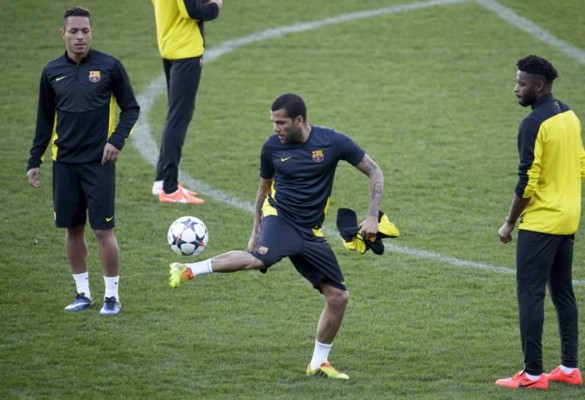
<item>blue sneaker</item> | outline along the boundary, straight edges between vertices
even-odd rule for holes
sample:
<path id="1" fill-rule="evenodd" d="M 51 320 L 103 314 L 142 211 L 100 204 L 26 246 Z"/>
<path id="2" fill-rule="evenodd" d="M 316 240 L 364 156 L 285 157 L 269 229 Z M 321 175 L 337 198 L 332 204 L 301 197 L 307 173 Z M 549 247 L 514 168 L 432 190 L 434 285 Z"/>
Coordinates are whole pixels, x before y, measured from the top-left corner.
<path id="1" fill-rule="evenodd" d="M 77 293 L 75 298 L 70 304 L 65 307 L 65 311 L 71 312 L 75 312 L 83 310 L 91 306 L 93 304 L 92 303 L 91 299 L 85 296 L 85 293 Z"/>
<path id="2" fill-rule="evenodd" d="M 104 304 L 99 313 L 99 314 L 104 316 L 111 315 L 117 315 L 121 310 L 121 303 L 117 301 L 116 296 L 111 296 L 113 297 L 106 297 L 104 300 Z"/>

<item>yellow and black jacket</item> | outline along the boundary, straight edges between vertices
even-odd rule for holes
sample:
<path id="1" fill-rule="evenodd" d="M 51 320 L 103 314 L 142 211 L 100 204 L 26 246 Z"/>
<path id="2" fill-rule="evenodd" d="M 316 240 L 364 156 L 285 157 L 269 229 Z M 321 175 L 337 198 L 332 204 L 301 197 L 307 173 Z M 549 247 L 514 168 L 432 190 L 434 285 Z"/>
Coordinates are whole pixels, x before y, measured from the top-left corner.
<path id="1" fill-rule="evenodd" d="M 515 192 L 520 198 L 532 198 L 520 218 L 519 229 L 558 235 L 568 235 L 576 232 L 579 224 L 581 209 L 581 183 L 585 175 L 585 153 L 582 142 L 580 121 L 573 111 L 565 104 L 554 98 L 551 94 L 542 98 L 532 106 L 532 112 L 521 122 L 518 138 L 518 147 L 520 158 L 518 181 Z"/>
<path id="2" fill-rule="evenodd" d="M 383 255 L 385 247 L 381 239 L 386 238 L 395 238 L 400 236 L 399 231 L 383 211 L 379 211 L 378 224 L 378 232 L 374 241 L 364 240 L 361 234 L 361 227 L 358 225 L 356 212 L 347 208 L 340 208 L 338 211 L 336 224 L 343 241 L 344 246 L 349 250 L 357 251 L 362 254 L 371 249 L 376 255 Z"/>
<path id="3" fill-rule="evenodd" d="M 48 63 L 43 70 L 40 82 L 36 130 L 28 164 L 28 169 L 40 166 L 44 152 L 51 142 L 53 160 L 68 163 L 88 163 L 101 161 L 106 140 L 121 151 L 138 118 L 140 109 L 135 97 L 129 78 L 121 62 L 111 55 L 92 49 L 84 59 L 78 64 L 69 59 L 66 53 L 62 56 Z M 116 125 L 117 103 L 121 110 L 119 121 Z"/>
<path id="4" fill-rule="evenodd" d="M 162 58 L 170 60 L 198 57 L 203 55 L 204 51 L 204 38 L 203 21 L 209 21 L 215 19 L 219 13 L 219 7 L 214 3 L 205 3 L 201 0 L 152 0 L 155 15 L 158 47 Z"/>

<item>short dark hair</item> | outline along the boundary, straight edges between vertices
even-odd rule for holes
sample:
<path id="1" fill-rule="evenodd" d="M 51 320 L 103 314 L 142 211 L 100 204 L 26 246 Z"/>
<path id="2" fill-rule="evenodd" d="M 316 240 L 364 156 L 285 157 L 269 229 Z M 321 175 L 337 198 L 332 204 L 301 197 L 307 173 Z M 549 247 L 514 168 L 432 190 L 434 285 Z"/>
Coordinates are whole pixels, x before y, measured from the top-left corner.
<path id="1" fill-rule="evenodd" d="M 294 119 L 301 115 L 306 122 L 307 116 L 307 112 L 305 103 L 303 99 L 299 96 L 293 93 L 285 93 L 277 98 L 272 104 L 271 109 L 273 112 L 280 109 L 285 109 L 287 113 L 290 118 Z"/>
<path id="2" fill-rule="evenodd" d="M 89 20 L 91 26 L 91 14 L 89 10 L 85 8 L 77 6 L 65 10 L 63 18 L 63 24 L 65 27 L 67 18 L 72 17 L 87 17 Z"/>
<path id="3" fill-rule="evenodd" d="M 539 57 L 535 55 L 530 55 L 526 57 L 521 59 L 517 63 L 518 70 L 531 74 L 542 75 L 540 76 L 544 77 L 547 83 L 552 83 L 558 76 L 558 72 L 549 61 L 543 58 Z"/>

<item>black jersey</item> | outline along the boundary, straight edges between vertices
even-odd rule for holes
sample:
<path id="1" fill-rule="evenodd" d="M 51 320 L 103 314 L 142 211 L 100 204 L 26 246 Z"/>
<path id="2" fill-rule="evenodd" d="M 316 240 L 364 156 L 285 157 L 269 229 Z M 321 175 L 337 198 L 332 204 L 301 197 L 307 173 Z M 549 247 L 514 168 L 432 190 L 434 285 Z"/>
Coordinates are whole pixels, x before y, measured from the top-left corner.
<path id="1" fill-rule="evenodd" d="M 139 108 L 126 72 L 119 60 L 109 55 L 96 50 L 90 50 L 87 56 L 78 65 L 69 59 L 66 54 L 48 63 L 43 70 L 40 82 L 38 111 L 36 131 L 28 163 L 28 169 L 40 166 L 42 155 L 51 141 L 53 160 L 69 163 L 85 163 L 101 161 L 103 149 L 107 141 L 121 150 L 138 118 Z M 117 110 L 116 102 L 121 110 L 119 124 L 115 123 Z"/>
<path id="2" fill-rule="evenodd" d="M 277 210 L 278 215 L 294 224 L 309 228 L 316 228 L 320 227 L 324 219 L 332 189 L 335 171 L 339 160 L 344 160 L 355 166 L 363 159 L 365 152 L 352 140 L 347 136 L 332 129 L 318 126 L 311 126 L 311 131 L 307 141 L 303 143 L 281 143 L 276 134 L 269 137 L 264 143 L 261 154 L 260 176 L 265 179 L 274 179 L 272 190 L 267 200 L 270 206 Z"/>

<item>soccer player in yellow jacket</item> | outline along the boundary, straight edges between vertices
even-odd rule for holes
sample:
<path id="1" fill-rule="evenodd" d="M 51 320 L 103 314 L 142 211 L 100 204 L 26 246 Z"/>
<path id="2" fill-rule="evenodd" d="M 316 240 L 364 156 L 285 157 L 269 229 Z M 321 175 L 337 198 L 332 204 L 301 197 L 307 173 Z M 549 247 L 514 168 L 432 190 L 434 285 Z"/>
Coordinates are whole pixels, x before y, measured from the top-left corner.
<path id="1" fill-rule="evenodd" d="M 531 112 L 522 122 L 519 129 L 518 144 L 520 159 L 517 185 L 508 216 L 498 232 L 501 241 L 506 244 L 512 240 L 511 234 L 517 223 L 519 228 L 516 259 L 520 333 L 524 358 L 524 368 L 512 377 L 496 380 L 497 385 L 510 388 L 547 389 L 549 380 L 574 385 L 582 385 L 582 378 L 578 366 L 578 310 L 572 283 L 572 265 L 574 238 L 580 221 L 582 180 L 585 176 L 585 154 L 582 142 L 580 121 L 573 111 L 565 104 L 555 98 L 552 93 L 553 82 L 557 77 L 557 71 L 546 59 L 531 55 L 518 61 L 517 77 L 514 92 L 521 106 L 533 108 Z M 543 373 L 542 344 L 545 293 L 547 284 L 557 313 L 561 343 L 561 364 L 548 374 Z"/>
<path id="2" fill-rule="evenodd" d="M 200 204 L 205 201 L 195 196 L 198 194 L 181 186 L 177 180 L 182 149 L 188 127 L 195 111 L 195 100 L 200 80 L 204 53 L 204 21 L 209 21 L 218 17 L 223 0 L 153 0 L 158 46 L 162 59 L 166 79 L 168 99 L 168 111 L 162 134 L 161 144 L 155 179 L 152 190 L 153 194 L 159 196 L 160 203 L 183 203 Z"/>

